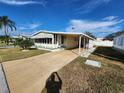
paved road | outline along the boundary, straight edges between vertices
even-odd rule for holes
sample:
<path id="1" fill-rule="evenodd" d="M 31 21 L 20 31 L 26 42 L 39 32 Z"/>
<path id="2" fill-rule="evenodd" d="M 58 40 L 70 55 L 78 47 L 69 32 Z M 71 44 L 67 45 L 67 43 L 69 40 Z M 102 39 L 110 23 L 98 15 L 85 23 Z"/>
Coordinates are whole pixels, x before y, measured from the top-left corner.
<path id="1" fill-rule="evenodd" d="M 72 52 L 73 51 L 66 50 L 61 51 L 53 52 L 37 56 L 29 58 L 18 60 L 7 62 L 3 63 L 3 64 L 5 71 L 7 79 L 10 89 L 11 93 L 41 93 L 42 90 L 45 84 L 45 82 L 49 75 L 53 72 L 58 70 L 69 63 L 77 57 L 78 55 Z"/>
<path id="2" fill-rule="evenodd" d="M 0 66 L 0 93 L 9 93 L 5 79 L 5 78 L 2 68 L 1 63 Z"/>

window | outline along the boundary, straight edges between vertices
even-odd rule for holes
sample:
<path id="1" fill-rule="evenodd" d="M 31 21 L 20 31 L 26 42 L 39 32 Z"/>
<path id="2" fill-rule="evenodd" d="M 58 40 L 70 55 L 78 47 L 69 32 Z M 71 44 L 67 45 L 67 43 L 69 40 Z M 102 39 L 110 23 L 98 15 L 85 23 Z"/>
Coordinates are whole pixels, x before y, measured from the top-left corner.
<path id="1" fill-rule="evenodd" d="M 35 43 L 40 43 L 40 39 L 35 39 Z"/>
<path id="2" fill-rule="evenodd" d="M 118 41 L 118 45 L 121 46 L 123 46 L 124 44 L 124 37 L 119 37 Z"/>
<path id="3" fill-rule="evenodd" d="M 114 45 L 116 45 L 116 41 L 118 40 L 114 39 Z"/>
<path id="4" fill-rule="evenodd" d="M 124 37 L 122 37 L 121 43 L 122 41 L 122 46 L 124 46 Z"/>

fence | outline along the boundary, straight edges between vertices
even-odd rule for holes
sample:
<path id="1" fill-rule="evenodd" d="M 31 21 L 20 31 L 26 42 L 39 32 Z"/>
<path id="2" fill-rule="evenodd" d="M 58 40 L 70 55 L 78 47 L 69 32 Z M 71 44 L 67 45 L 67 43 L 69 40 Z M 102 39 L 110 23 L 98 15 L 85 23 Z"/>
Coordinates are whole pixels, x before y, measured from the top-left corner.
<path id="1" fill-rule="evenodd" d="M 105 46 L 112 47 L 113 45 L 113 41 L 95 41 L 94 44 L 96 46 Z"/>

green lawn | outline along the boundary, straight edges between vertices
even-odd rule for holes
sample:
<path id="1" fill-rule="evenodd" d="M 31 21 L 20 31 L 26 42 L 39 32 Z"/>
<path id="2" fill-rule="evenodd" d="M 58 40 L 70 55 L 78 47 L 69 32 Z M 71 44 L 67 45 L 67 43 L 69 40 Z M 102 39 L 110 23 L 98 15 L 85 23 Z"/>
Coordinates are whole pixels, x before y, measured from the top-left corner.
<path id="1" fill-rule="evenodd" d="M 45 53 L 49 52 L 48 51 L 42 50 L 33 50 L 25 51 L 25 52 L 20 50 L 20 48 L 11 48 L 9 49 L 0 49 L 0 62 L 3 62 L 13 60 L 27 58 L 33 56 L 39 55 Z"/>
<path id="2" fill-rule="evenodd" d="M 109 58 L 112 57 L 112 58 L 116 57 L 114 54 L 118 54 L 117 55 L 117 59 L 123 60 L 121 56 L 120 58 L 118 55 L 123 56 L 124 58 L 123 54 L 120 53 L 116 51 L 111 48 L 105 47 L 98 47 L 94 53 L 90 55 L 91 56 L 87 59 L 91 59 L 94 60 L 99 61 L 102 63 L 102 67 L 100 68 L 98 68 L 84 64 L 84 63 L 86 60 L 85 58 L 79 57 L 74 60 L 69 64 L 58 71 L 58 73 L 62 81 L 62 87 L 60 93 L 124 93 L 124 66 L 123 62 L 115 59 L 116 60 Z M 46 90 L 48 89 L 44 89 L 42 93 L 47 93 Z M 98 54 L 99 52 L 99 56 Z"/>

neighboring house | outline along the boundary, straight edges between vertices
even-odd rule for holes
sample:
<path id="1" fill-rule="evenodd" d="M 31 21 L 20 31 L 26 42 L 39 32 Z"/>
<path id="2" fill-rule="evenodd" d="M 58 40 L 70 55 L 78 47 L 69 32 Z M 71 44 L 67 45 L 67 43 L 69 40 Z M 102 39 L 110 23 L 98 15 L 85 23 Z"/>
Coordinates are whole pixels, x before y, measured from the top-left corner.
<path id="1" fill-rule="evenodd" d="M 97 38 L 94 43 L 95 46 L 101 46 L 112 47 L 113 45 L 113 41 L 107 39 L 101 38 Z"/>
<path id="2" fill-rule="evenodd" d="M 14 43 L 18 40 L 16 39 L 21 39 L 25 40 L 30 38 L 30 36 L 19 35 L 17 36 L 11 36 L 11 43 Z"/>
<path id="3" fill-rule="evenodd" d="M 30 36 L 19 35 L 17 36 L 11 36 L 11 38 L 15 39 L 24 38 L 22 39 L 30 38 Z"/>
<path id="4" fill-rule="evenodd" d="M 124 54 L 124 33 L 121 33 L 121 34 L 117 36 L 114 38 L 114 42 L 113 47 L 116 49 L 121 50 Z"/>
<path id="5" fill-rule="evenodd" d="M 64 48 L 66 49 L 79 48 L 79 53 L 81 48 L 81 47 L 86 48 L 92 48 L 93 46 L 93 40 L 95 40 L 91 37 L 83 33 L 73 32 L 61 32 L 45 31 L 42 30 L 36 33 L 31 37 L 34 41 L 36 47 L 40 49 L 41 48 L 51 49 Z"/>

